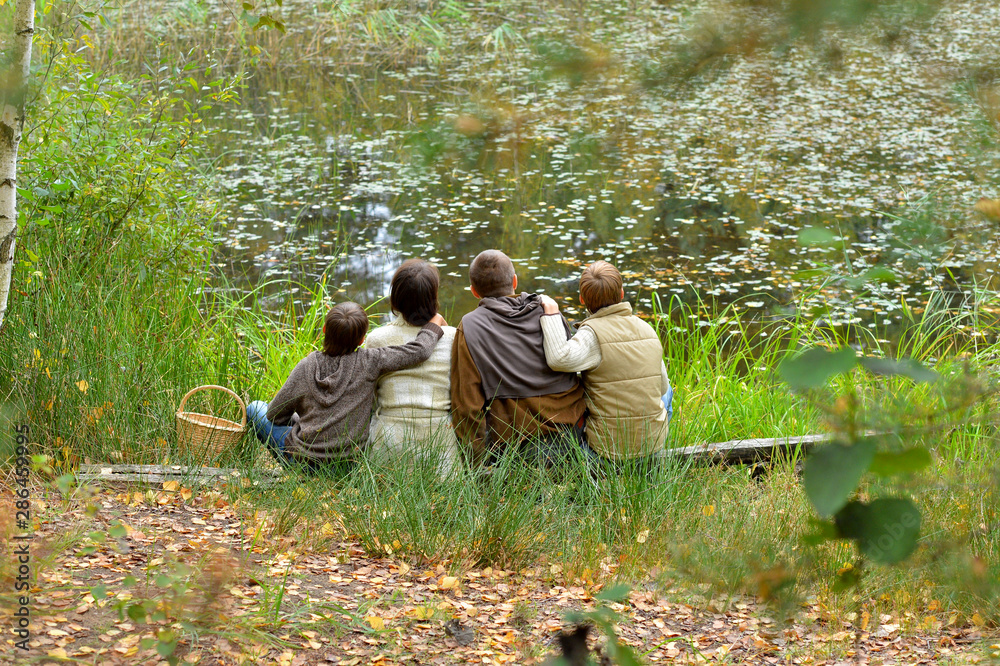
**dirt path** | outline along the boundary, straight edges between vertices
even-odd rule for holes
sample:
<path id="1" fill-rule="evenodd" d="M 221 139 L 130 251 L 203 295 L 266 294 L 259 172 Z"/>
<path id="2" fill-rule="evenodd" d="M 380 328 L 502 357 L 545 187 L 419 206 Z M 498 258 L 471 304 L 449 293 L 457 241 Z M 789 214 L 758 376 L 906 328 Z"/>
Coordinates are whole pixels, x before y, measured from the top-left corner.
<path id="1" fill-rule="evenodd" d="M 35 502 L 36 533 L 30 543 L 33 574 L 39 577 L 31 595 L 29 652 L 17 651 L 8 628 L 1 662 L 116 664 L 163 663 L 165 653 L 185 663 L 218 664 L 528 664 L 541 662 L 552 653 L 567 611 L 592 609 L 614 566 L 568 581 L 557 564 L 520 571 L 460 568 L 448 563 L 418 565 L 403 558 L 371 558 L 346 536 L 336 521 L 287 530 L 277 516 L 230 505 L 218 492 L 199 495 L 168 484 L 168 489 L 144 492 L 104 490 L 85 503 Z M 623 603 L 606 604 L 618 615 L 618 636 L 648 663 L 836 664 L 972 663 L 993 659 L 997 640 L 972 627 L 943 626 L 947 620 L 916 631 L 890 616 L 865 620 L 858 636 L 851 625 L 826 616 L 819 607 L 804 607 L 794 620 L 779 620 L 749 597 L 720 601 L 639 581 Z M 6 555 L 0 570 L 4 593 L 0 621 L 9 628 L 14 619 L 12 554 Z M 13 525 L 10 519 L 3 532 L 10 545 Z"/>

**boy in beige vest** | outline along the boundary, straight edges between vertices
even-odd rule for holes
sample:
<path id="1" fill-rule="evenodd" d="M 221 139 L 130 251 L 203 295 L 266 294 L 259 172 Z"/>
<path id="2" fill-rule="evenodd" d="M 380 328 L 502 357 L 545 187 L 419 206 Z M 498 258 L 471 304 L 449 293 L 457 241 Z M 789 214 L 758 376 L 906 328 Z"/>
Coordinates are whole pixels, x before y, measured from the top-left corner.
<path id="1" fill-rule="evenodd" d="M 568 341 L 560 318 L 557 304 L 550 298 L 543 296 L 543 314 L 541 321 L 546 362 L 553 370 L 582 373 L 588 412 L 586 434 L 589 447 L 603 458 L 616 461 L 638 460 L 660 452 L 665 444 L 672 407 L 672 391 L 662 358 L 662 345 L 652 326 L 633 314 L 630 304 L 625 301 L 621 275 L 613 265 L 600 260 L 585 268 L 580 279 L 580 299 L 591 315 L 580 324 L 578 332 Z"/>

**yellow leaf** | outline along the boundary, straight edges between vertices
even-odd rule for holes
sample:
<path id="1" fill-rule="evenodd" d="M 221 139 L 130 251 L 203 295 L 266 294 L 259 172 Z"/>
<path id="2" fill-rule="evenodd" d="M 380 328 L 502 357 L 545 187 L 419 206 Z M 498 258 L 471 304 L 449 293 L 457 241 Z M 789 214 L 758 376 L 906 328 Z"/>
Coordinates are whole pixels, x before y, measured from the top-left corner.
<path id="1" fill-rule="evenodd" d="M 976 611 L 971 618 L 972 624 L 978 627 L 982 627 L 985 625 L 985 621 L 983 617 Z"/>
<path id="2" fill-rule="evenodd" d="M 440 580 L 438 585 L 440 589 L 444 590 L 453 589 L 457 589 L 458 585 L 458 578 L 451 576 L 443 576 Z"/>
<path id="3" fill-rule="evenodd" d="M 162 487 L 164 491 L 175 492 L 179 490 L 180 485 L 178 481 L 174 480 L 163 481 Z"/>
<path id="4" fill-rule="evenodd" d="M 308 497 L 308 493 L 303 486 L 298 486 L 295 490 L 293 494 L 298 499 L 305 499 Z"/>
<path id="5" fill-rule="evenodd" d="M 1000 200 L 993 199 L 982 198 L 975 204 L 974 209 L 994 221 L 1000 222 Z"/>
<path id="6" fill-rule="evenodd" d="M 338 533 L 336 529 L 328 522 L 323 524 L 320 531 L 323 536 L 333 536 Z"/>
<path id="7" fill-rule="evenodd" d="M 47 653 L 49 657 L 51 657 L 62 660 L 68 660 L 69 658 L 67 653 L 65 649 L 61 648 L 55 648 Z M 3 4 L 3 0 L 0 0 L 0 6 L 4 5 Z"/>
<path id="8" fill-rule="evenodd" d="M 431 619 L 434 613 L 434 609 L 429 607 L 417 607 L 412 610 L 411 613 L 416 619 L 421 620 L 426 620 Z"/>
<path id="9" fill-rule="evenodd" d="M 408 564 L 404 562 L 400 562 L 398 565 L 398 570 L 400 576 L 405 575 L 412 569 Z"/>
<path id="10" fill-rule="evenodd" d="M 80 391 L 86 394 L 89 388 L 89 383 L 85 380 L 81 380 L 78 382 L 76 382 L 76 385 Z"/>
<path id="11" fill-rule="evenodd" d="M 374 630 L 379 631 L 384 630 L 385 626 L 384 621 L 381 617 L 375 616 L 369 616 L 364 619 Z"/>
<path id="12" fill-rule="evenodd" d="M 645 543 L 649 535 L 650 531 L 649 529 L 644 529 L 637 534 L 636 541 L 641 544 Z"/>
<path id="13" fill-rule="evenodd" d="M 715 505 L 706 505 L 702 507 L 702 513 L 706 516 L 713 516 L 715 513 Z"/>
<path id="14" fill-rule="evenodd" d="M 193 495 L 192 490 L 188 488 L 180 488 L 180 495 L 183 501 L 190 500 Z"/>

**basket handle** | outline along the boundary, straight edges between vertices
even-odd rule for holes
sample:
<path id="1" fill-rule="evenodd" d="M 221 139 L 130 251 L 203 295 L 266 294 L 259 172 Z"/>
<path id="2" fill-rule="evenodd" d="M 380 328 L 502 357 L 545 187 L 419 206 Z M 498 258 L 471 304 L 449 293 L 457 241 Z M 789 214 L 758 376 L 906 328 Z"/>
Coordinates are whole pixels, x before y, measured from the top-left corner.
<path id="1" fill-rule="evenodd" d="M 226 387 L 215 385 L 205 385 L 189 390 L 183 397 L 178 408 L 178 413 L 183 412 L 186 402 L 190 396 L 202 390 L 211 389 L 219 390 L 227 393 L 235 398 L 240 407 L 242 413 L 241 426 L 246 426 L 247 420 L 247 416 L 246 407 L 243 400 L 234 392 Z"/>

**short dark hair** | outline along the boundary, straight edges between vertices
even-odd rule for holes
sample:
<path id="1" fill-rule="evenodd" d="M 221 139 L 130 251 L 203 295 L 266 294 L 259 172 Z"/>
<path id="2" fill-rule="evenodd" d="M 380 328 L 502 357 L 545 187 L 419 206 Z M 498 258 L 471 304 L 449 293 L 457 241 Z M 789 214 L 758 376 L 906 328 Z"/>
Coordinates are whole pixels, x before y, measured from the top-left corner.
<path id="1" fill-rule="evenodd" d="M 345 302 L 335 305 L 327 314 L 325 320 L 324 353 L 329 356 L 341 356 L 353 352 L 363 341 L 369 327 L 368 315 L 359 304 L 352 302 Z"/>
<path id="2" fill-rule="evenodd" d="M 393 311 L 399 313 L 407 323 L 416 326 L 422 326 L 429 322 L 438 311 L 439 271 L 433 264 L 419 259 L 408 259 L 396 270 L 392 278 L 390 288 L 390 306 Z"/>
<path id="3" fill-rule="evenodd" d="M 608 262 L 598 261 L 591 264 L 584 269 L 580 279 L 580 291 L 581 297 L 590 313 L 594 313 L 606 306 L 619 303 L 622 299 L 622 279 L 618 270 Z"/>
<path id="4" fill-rule="evenodd" d="M 492 249 L 484 251 L 477 255 L 470 265 L 469 276 L 471 285 L 482 298 L 508 296 L 513 292 L 515 274 L 514 267 L 509 257 L 501 251 Z"/>

